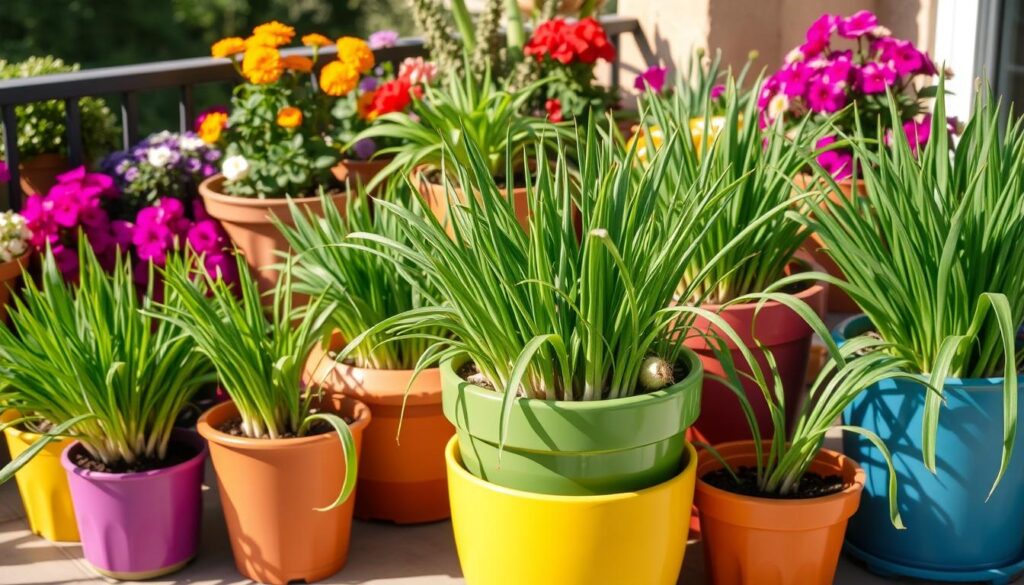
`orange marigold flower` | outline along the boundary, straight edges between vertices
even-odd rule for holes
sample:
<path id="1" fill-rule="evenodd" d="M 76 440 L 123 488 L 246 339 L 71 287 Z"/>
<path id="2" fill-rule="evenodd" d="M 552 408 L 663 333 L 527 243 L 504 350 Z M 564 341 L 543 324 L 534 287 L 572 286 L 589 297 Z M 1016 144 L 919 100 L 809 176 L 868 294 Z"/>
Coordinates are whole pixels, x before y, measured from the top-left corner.
<path id="1" fill-rule="evenodd" d="M 323 47 L 331 45 L 332 41 L 327 37 L 321 34 L 316 33 L 313 33 L 302 36 L 301 40 L 302 44 L 309 47 Z"/>
<path id="2" fill-rule="evenodd" d="M 373 107 L 374 99 L 377 92 L 375 91 L 367 91 L 360 95 L 357 100 L 357 114 L 360 119 L 371 121 L 376 118 L 376 113 Z"/>
<path id="3" fill-rule="evenodd" d="M 309 58 L 302 56 L 287 56 L 281 58 L 281 64 L 285 69 L 290 70 L 297 71 L 301 73 L 311 73 L 313 66 L 313 61 Z"/>
<path id="4" fill-rule="evenodd" d="M 228 37 L 218 41 L 211 46 L 211 55 L 216 58 L 222 58 L 231 56 L 246 51 L 246 42 L 240 37 Z"/>
<path id="5" fill-rule="evenodd" d="M 359 81 L 359 71 L 350 63 L 339 61 L 332 61 L 323 68 L 320 73 L 320 85 L 322 90 L 327 94 L 333 96 L 343 96 L 355 89 Z"/>
<path id="6" fill-rule="evenodd" d="M 373 52 L 364 40 L 354 37 L 342 37 L 337 40 L 337 56 L 339 61 L 350 63 L 359 73 L 364 74 L 368 73 L 375 65 L 375 58 Z"/>
<path id="7" fill-rule="evenodd" d="M 303 118 L 302 111 L 295 107 L 289 106 L 280 110 L 277 116 L 276 121 L 279 126 L 289 129 L 293 129 L 301 125 Z"/>
<path id="8" fill-rule="evenodd" d="M 278 47 L 290 43 L 295 35 L 295 28 L 276 21 L 272 21 L 256 26 L 253 30 L 254 37 L 264 37 L 273 42 L 273 46 Z"/>
<path id="9" fill-rule="evenodd" d="M 198 130 L 199 137 L 208 144 L 213 144 L 219 141 L 223 130 L 226 128 L 228 120 L 228 114 L 223 112 L 209 112 L 203 119 Z"/>
<path id="10" fill-rule="evenodd" d="M 253 46 L 246 51 L 242 64 L 242 73 L 250 82 L 258 84 L 266 84 L 276 82 L 280 77 L 283 70 L 280 55 L 277 49 L 271 47 Z"/>

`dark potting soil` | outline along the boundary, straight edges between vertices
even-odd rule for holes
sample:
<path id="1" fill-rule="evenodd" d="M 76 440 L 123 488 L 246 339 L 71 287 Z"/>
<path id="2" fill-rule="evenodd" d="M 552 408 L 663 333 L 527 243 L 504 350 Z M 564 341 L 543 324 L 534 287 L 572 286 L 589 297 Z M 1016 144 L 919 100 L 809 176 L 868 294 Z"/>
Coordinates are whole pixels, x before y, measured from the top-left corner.
<path id="1" fill-rule="evenodd" d="M 87 451 L 81 448 L 75 449 L 70 454 L 76 466 L 89 471 L 119 474 L 143 472 L 168 468 L 186 461 L 195 456 L 197 451 L 194 446 L 171 441 L 166 455 L 163 459 L 149 458 L 140 459 L 130 464 L 124 461 L 106 463 L 95 458 Z"/>
<path id="2" fill-rule="evenodd" d="M 808 472 L 804 474 L 795 493 L 782 495 L 763 493 L 757 485 L 756 467 L 741 466 L 733 471 L 740 481 L 738 485 L 734 479 L 724 467 L 701 476 L 704 482 L 719 489 L 740 495 L 772 499 L 807 499 L 825 496 L 840 492 L 849 486 L 840 475 L 831 475 L 823 476 L 813 472 Z"/>
<path id="3" fill-rule="evenodd" d="M 467 361 L 459 367 L 456 373 L 462 379 L 470 383 L 483 388 L 491 390 L 496 390 L 495 385 L 482 374 L 474 361 Z M 673 369 L 673 384 L 685 378 L 688 373 L 688 369 L 683 362 L 678 362 Z M 638 386 L 638 395 L 640 390 Z"/>
<path id="4" fill-rule="evenodd" d="M 234 436 L 262 439 L 270 439 L 270 435 L 264 435 L 260 437 L 248 437 L 242 430 L 242 421 L 240 417 L 234 417 L 223 422 L 215 428 L 222 432 Z M 303 437 L 313 436 L 334 432 L 334 428 L 328 422 L 317 420 L 312 423 Z M 278 436 L 279 439 L 297 438 L 297 435 L 290 431 Z M 342 417 L 346 424 L 351 425 L 354 421 L 351 417 L 343 416 Z"/>

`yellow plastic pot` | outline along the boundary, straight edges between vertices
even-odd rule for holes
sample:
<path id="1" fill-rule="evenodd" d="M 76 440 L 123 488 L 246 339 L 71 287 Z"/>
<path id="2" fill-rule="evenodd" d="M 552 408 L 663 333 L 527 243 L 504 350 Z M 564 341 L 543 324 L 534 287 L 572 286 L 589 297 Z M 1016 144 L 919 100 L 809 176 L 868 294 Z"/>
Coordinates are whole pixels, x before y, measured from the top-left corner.
<path id="1" fill-rule="evenodd" d="M 512 585 L 535 584 L 582 585 L 611 585 L 615 584 L 674 585 L 677 581 L 685 552 L 694 487 L 697 457 L 694 448 L 688 444 L 685 468 L 672 479 L 644 490 L 597 496 L 566 496 L 538 494 L 501 487 L 478 478 L 466 471 L 461 462 L 457 437 L 453 437 L 445 448 L 454 535 L 465 580 L 470 585 Z M 526 546 L 495 545 L 495 531 L 500 531 L 504 543 L 519 543 Z"/>
<path id="2" fill-rule="evenodd" d="M 60 462 L 61 452 L 73 442 L 70 438 L 50 443 L 15 475 L 31 531 L 50 541 L 79 542 L 79 535 L 66 474 Z M 40 435 L 19 430 L 13 427 L 8 427 L 3 430 L 13 460 L 39 439 Z M 20 417 L 16 411 L 8 410 L 0 414 L 0 422 L 7 422 Z"/>

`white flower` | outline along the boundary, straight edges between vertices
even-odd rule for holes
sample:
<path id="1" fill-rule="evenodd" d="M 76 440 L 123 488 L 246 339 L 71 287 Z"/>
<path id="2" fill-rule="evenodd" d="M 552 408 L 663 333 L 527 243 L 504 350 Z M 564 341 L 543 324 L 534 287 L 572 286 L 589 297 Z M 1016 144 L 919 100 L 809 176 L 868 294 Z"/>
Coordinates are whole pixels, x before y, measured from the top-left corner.
<path id="1" fill-rule="evenodd" d="M 170 148 L 163 146 L 159 146 L 148 150 L 147 155 L 147 160 L 152 167 L 162 168 L 170 161 L 172 154 Z"/>
<path id="2" fill-rule="evenodd" d="M 243 155 L 235 155 L 226 158 L 222 165 L 222 172 L 228 181 L 236 181 L 243 180 L 248 174 L 250 170 L 250 165 Z"/>
<path id="3" fill-rule="evenodd" d="M 891 36 L 891 30 L 884 26 L 878 25 L 873 28 L 870 32 L 871 35 L 876 38 L 882 38 Z"/>
<path id="4" fill-rule="evenodd" d="M 206 144 L 201 138 L 193 136 L 182 136 L 180 140 L 180 146 L 183 151 L 195 151 L 205 146 Z"/>
<path id="5" fill-rule="evenodd" d="M 27 249 L 26 243 L 22 240 L 16 239 L 9 242 L 7 248 L 13 256 L 19 256 L 24 254 Z"/>
<path id="6" fill-rule="evenodd" d="M 771 120 L 773 120 L 784 113 L 789 108 L 789 100 L 785 95 L 780 93 L 773 97 L 768 104 L 768 115 Z"/>
<path id="7" fill-rule="evenodd" d="M 798 46 L 797 48 L 792 49 L 786 56 L 785 59 L 785 64 L 790 64 L 796 62 L 800 62 L 804 60 L 805 56 Z"/>

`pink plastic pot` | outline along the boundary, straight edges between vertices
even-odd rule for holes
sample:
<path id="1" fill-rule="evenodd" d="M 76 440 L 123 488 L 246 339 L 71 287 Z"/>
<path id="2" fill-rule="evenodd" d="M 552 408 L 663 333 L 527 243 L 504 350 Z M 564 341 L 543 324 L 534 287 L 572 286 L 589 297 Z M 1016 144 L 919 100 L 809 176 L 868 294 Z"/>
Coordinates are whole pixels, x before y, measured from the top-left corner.
<path id="1" fill-rule="evenodd" d="M 138 473 L 115 474 L 84 470 L 71 461 L 71 455 L 85 449 L 76 441 L 62 453 L 61 462 L 67 472 L 85 559 L 98 573 L 121 580 L 147 579 L 171 573 L 181 568 L 195 556 L 198 546 L 201 518 L 201 489 L 207 449 L 205 442 L 194 432 L 176 429 L 171 441 L 195 450 L 195 455 L 186 461 L 168 468 Z"/>

